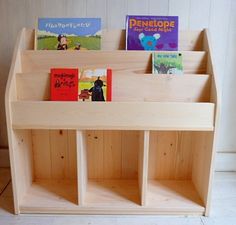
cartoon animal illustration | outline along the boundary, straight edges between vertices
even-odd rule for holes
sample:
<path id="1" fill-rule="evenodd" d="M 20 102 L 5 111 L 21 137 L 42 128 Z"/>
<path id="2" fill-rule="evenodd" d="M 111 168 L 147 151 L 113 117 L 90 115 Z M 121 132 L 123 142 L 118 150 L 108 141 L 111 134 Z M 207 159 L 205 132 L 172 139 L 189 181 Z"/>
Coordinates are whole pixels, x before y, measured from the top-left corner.
<path id="1" fill-rule="evenodd" d="M 158 74 L 171 74 L 168 72 L 174 68 L 175 67 L 171 66 L 168 66 L 163 63 L 159 64 L 161 65 L 155 64 L 154 65 L 155 68 L 158 72 Z"/>
<path id="2" fill-rule="evenodd" d="M 103 82 L 100 78 L 99 76 L 95 82 L 94 81 L 94 86 L 88 91 L 91 92 L 92 92 L 92 101 L 105 101 L 104 94 L 103 96 L 103 91 L 102 87 L 106 85 L 103 84 Z"/>
<path id="3" fill-rule="evenodd" d="M 149 36 L 144 34 L 145 33 L 140 33 L 139 35 L 139 39 L 141 44 L 145 51 L 146 50 L 156 50 L 157 41 L 160 37 L 160 34 L 158 33 L 153 34 L 153 36 Z"/>
<path id="4" fill-rule="evenodd" d="M 67 50 L 68 46 L 67 45 L 67 39 L 66 35 L 60 34 L 57 39 L 58 41 L 57 50 Z"/>

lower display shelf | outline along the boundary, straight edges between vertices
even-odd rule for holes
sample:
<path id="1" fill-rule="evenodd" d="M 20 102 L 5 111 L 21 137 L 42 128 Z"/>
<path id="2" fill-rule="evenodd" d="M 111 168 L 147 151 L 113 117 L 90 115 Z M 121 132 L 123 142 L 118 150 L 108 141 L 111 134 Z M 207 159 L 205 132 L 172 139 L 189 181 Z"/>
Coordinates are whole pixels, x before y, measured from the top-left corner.
<path id="1" fill-rule="evenodd" d="M 147 208 L 150 208 L 165 212 L 165 211 L 176 212 L 184 212 L 187 214 L 188 212 L 203 213 L 204 209 L 203 204 L 194 186 L 190 180 L 149 180 L 148 184 L 147 199 Z"/>
<path id="2" fill-rule="evenodd" d="M 161 214 L 202 215 L 204 214 L 205 209 L 191 181 L 169 181 L 171 180 L 164 181 L 150 180 L 148 183 L 147 196 L 147 204 L 144 206 L 140 206 L 140 200 L 137 180 L 109 180 L 97 181 L 89 180 L 84 204 L 83 206 L 77 204 L 77 185 L 75 181 L 55 181 L 41 180 L 33 183 L 21 201 L 20 208 L 20 213 L 52 213 L 87 214 Z"/>
<path id="3" fill-rule="evenodd" d="M 85 204 L 86 206 L 97 207 L 118 207 L 122 208 L 131 207 L 135 207 L 140 206 L 140 202 L 138 182 L 137 180 L 122 180 L 118 179 L 114 180 L 106 179 L 108 180 L 96 181 L 90 180 L 88 183 L 87 187 L 87 191 L 85 199 Z"/>

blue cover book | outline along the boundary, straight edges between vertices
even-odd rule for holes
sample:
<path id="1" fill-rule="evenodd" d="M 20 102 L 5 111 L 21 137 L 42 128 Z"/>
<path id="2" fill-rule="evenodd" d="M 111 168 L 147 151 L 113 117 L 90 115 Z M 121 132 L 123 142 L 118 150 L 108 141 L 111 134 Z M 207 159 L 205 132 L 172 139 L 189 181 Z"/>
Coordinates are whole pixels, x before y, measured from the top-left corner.
<path id="1" fill-rule="evenodd" d="M 38 50 L 99 50 L 101 47 L 101 18 L 38 18 L 38 25 L 36 35 L 36 43 L 35 48 Z"/>
<path id="2" fill-rule="evenodd" d="M 174 51 L 178 50 L 178 16 L 140 16 L 128 15 L 126 18 L 126 50 L 149 50 L 156 51 L 154 50 L 167 51 Z"/>

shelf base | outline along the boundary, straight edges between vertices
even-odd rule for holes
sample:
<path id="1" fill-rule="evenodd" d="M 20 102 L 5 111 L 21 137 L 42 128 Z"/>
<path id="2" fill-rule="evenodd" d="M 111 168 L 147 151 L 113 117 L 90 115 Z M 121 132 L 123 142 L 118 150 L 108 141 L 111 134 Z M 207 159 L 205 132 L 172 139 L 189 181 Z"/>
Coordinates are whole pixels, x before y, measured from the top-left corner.
<path id="1" fill-rule="evenodd" d="M 138 182 L 135 180 L 117 180 L 89 181 L 88 183 L 85 201 L 85 205 L 82 206 L 77 204 L 77 200 L 76 181 L 57 181 L 41 180 L 32 184 L 27 193 L 22 200 L 20 206 L 20 213 L 35 213 L 80 214 L 138 214 L 185 215 L 204 215 L 205 209 L 191 181 L 169 181 L 171 180 L 163 181 L 151 180 L 148 182 L 147 205 L 141 207 L 138 188 Z"/>
<path id="2" fill-rule="evenodd" d="M 140 205 L 139 191 L 138 182 L 137 180 L 112 180 L 108 180 L 96 181 L 90 180 L 88 183 L 87 191 L 85 201 L 85 206 L 102 207 L 118 207 L 123 208 L 136 207 Z"/>
<path id="3" fill-rule="evenodd" d="M 189 212 L 204 213 L 205 209 L 201 200 L 194 186 L 191 181 L 187 180 L 149 180 L 148 185 L 147 199 L 147 203 L 146 207 L 148 208 L 157 209 L 158 211 L 181 212 Z"/>

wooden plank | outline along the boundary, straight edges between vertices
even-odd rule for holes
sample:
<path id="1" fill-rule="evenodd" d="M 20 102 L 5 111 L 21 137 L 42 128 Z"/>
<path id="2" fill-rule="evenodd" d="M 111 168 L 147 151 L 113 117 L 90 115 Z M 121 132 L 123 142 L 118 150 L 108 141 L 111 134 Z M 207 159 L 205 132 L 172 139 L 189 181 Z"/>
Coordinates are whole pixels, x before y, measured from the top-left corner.
<path id="1" fill-rule="evenodd" d="M 208 175 L 208 183 L 207 181 L 202 184 L 204 184 L 201 188 L 200 193 L 202 194 L 201 196 L 206 204 L 206 210 L 205 215 L 209 215 L 211 201 L 212 183 L 213 181 L 214 163 L 215 156 L 217 143 L 218 131 L 220 114 L 221 104 L 221 91 L 219 83 L 219 79 L 218 75 L 215 70 L 215 62 L 213 56 L 212 58 L 213 50 L 210 38 L 209 31 L 206 29 L 204 33 L 203 45 L 204 49 L 205 50 L 209 52 L 208 57 L 207 72 L 212 75 L 211 98 L 211 102 L 215 103 L 216 107 L 215 108 L 215 117 L 214 115 L 215 121 L 214 119 L 215 128 L 214 133 L 208 135 L 208 142 L 209 153 L 207 156 L 207 161 L 206 166 L 210 167 L 209 168 L 209 173 L 210 174 L 205 174 L 206 177 Z"/>
<path id="2" fill-rule="evenodd" d="M 51 159 L 51 169 L 52 179 L 64 179 L 66 176 L 66 172 L 68 157 L 68 150 L 67 139 L 68 135 L 67 134 L 67 130 L 51 130 L 49 131 L 50 135 L 50 139 Z"/>
<path id="3" fill-rule="evenodd" d="M 166 209 L 171 209 L 172 212 L 177 212 L 179 209 L 183 212 L 195 210 L 200 212 L 203 214 L 205 209 L 201 200 L 194 186 L 191 181 L 187 180 L 179 181 L 173 180 L 150 180 L 148 186 L 147 207 L 159 208 Z"/>
<path id="4" fill-rule="evenodd" d="M 138 164 L 139 144 L 139 132 L 137 131 L 122 131 L 122 175 L 122 179 L 137 179 L 138 175 Z"/>
<path id="5" fill-rule="evenodd" d="M 76 139 L 76 132 L 73 130 L 68 130 L 67 133 L 68 134 L 67 141 L 67 146 L 68 144 L 67 151 L 68 149 L 67 156 L 66 169 L 66 173 L 65 177 L 68 179 L 77 179 L 77 156 Z"/>
<path id="6" fill-rule="evenodd" d="M 176 164 L 177 146 L 177 132 L 173 131 L 174 132 L 163 132 L 159 131 L 157 132 L 151 132 L 150 138 L 149 169 L 149 179 L 175 179 L 175 168 Z"/>
<path id="7" fill-rule="evenodd" d="M 86 143 L 87 149 L 86 147 L 87 153 L 88 179 L 102 179 L 104 174 L 103 175 L 104 168 L 103 170 L 104 162 L 103 164 L 104 155 L 103 146 L 104 148 L 103 142 L 104 140 L 103 131 L 92 130 L 86 132 Z"/>
<path id="8" fill-rule="evenodd" d="M 139 170 L 138 175 L 140 197 L 141 202 L 140 200 L 142 206 L 144 206 L 146 205 L 147 195 L 147 190 L 148 172 L 148 164 L 149 146 L 149 138 L 150 132 L 148 131 L 144 131 L 140 133 L 140 139 L 139 158 L 138 168 Z"/>
<path id="9" fill-rule="evenodd" d="M 175 179 L 179 180 L 183 180 L 187 179 L 191 180 L 192 176 L 192 172 L 193 154 L 194 152 L 192 146 L 192 133 L 194 132 L 177 132 L 177 136 L 178 140 L 177 147 L 176 164 L 175 169 Z"/>
<path id="10" fill-rule="evenodd" d="M 122 132 L 120 131 L 103 131 L 104 138 L 103 141 L 103 175 L 104 179 L 120 179 L 122 174 Z"/>
<path id="11" fill-rule="evenodd" d="M 174 102 L 207 102 L 210 98 L 210 89 L 211 79 L 209 75 L 193 75 L 187 74 L 183 76 L 167 75 L 160 75 L 154 76 L 150 74 L 138 74 L 128 73 L 124 74 L 117 72 L 113 72 L 112 101 L 152 101 L 165 102 L 163 101 Z M 17 88 L 18 100 L 50 100 L 50 75 L 47 73 L 24 73 L 22 74 L 17 74 Z M 137 94 L 137 90 L 142 90 L 142 95 Z M 134 83 L 137 85 L 129 85 Z"/>
<path id="12" fill-rule="evenodd" d="M 194 187 L 190 181 L 153 181 L 149 182 L 149 199 L 155 199 L 149 202 L 149 205 L 144 207 L 140 207 L 139 202 L 137 181 L 129 180 L 109 180 L 100 182 L 92 181 L 89 182 L 89 194 L 87 200 L 87 204 L 84 206 L 79 206 L 75 204 L 76 196 L 76 185 L 72 181 L 66 182 L 60 182 L 58 186 L 54 181 L 51 182 L 43 181 L 33 184 L 24 199 L 20 206 L 21 213 L 36 213 L 77 214 L 110 214 L 149 215 L 203 215 L 204 211 L 204 208 Z M 46 187 L 43 190 L 42 187 Z"/>
<path id="13" fill-rule="evenodd" d="M 105 207 L 110 208 L 127 208 L 131 209 L 136 206 L 140 205 L 139 195 L 138 184 L 137 180 L 121 179 L 107 179 L 98 181 L 90 180 L 88 183 L 88 188 L 85 203 L 86 201 L 86 207 L 97 208 L 97 209 Z"/>
<path id="14" fill-rule="evenodd" d="M 79 205 L 84 205 L 85 203 L 85 198 L 87 190 L 88 175 L 87 160 L 87 153 L 86 138 L 86 134 L 84 131 L 78 130 L 76 132 L 77 150 L 77 166 L 78 182 L 78 201 Z"/>
<path id="15" fill-rule="evenodd" d="M 52 178 L 51 169 L 51 158 L 50 139 L 49 130 L 32 130 L 32 138 L 33 152 L 34 172 L 34 177 L 36 180 L 39 179 L 48 179 Z"/>
<path id="16" fill-rule="evenodd" d="M 20 33 L 18 34 L 16 44 L 14 50 L 11 67 L 10 68 L 8 79 L 6 87 L 5 97 L 6 119 L 7 124 L 8 142 L 9 146 L 10 162 L 11 168 L 12 184 L 13 190 L 14 208 L 14 212 L 19 215 L 19 201 L 21 196 L 19 194 L 19 187 L 17 179 L 19 171 L 17 169 L 18 164 L 17 159 L 17 155 L 13 153 L 15 152 L 14 146 L 18 145 L 17 144 L 16 141 L 11 124 L 12 124 L 12 120 L 11 116 L 12 112 L 11 104 L 10 102 L 17 99 L 16 87 L 15 76 L 16 73 L 22 72 L 20 51 L 26 47 L 24 43 L 25 39 L 24 38 L 25 33 L 25 29 L 22 29 Z"/>
<path id="17" fill-rule="evenodd" d="M 159 131 L 157 132 L 151 132 L 150 139 L 149 175 L 149 179 L 165 179 L 184 180 L 191 179 L 192 171 L 192 157 L 193 153 L 192 146 L 192 136 L 191 132 L 169 132 Z"/>
<path id="18" fill-rule="evenodd" d="M 33 181 L 33 177 L 34 175 L 33 171 L 32 154 L 32 145 L 31 130 L 16 130 L 18 131 L 14 131 L 13 136 L 15 143 L 13 147 L 13 149 L 15 149 L 17 176 L 16 181 L 18 189 L 18 193 L 19 201 L 20 202 L 23 200 L 24 196 L 27 192 L 31 185 Z"/>
<path id="19" fill-rule="evenodd" d="M 151 73 L 151 52 L 147 51 L 99 51 L 93 50 L 76 52 L 78 51 L 56 51 L 50 50 L 46 51 L 42 50 L 34 51 L 30 50 L 26 50 L 21 52 L 22 60 L 22 66 L 24 72 L 31 72 L 35 71 L 42 72 L 49 72 L 51 68 L 56 67 L 66 67 L 101 68 L 111 68 L 115 71 L 118 71 L 124 73 L 128 72 L 145 73 Z M 183 51 L 182 54 L 183 58 L 184 72 L 187 73 L 205 73 L 206 69 L 206 53 L 202 51 Z"/>
<path id="20" fill-rule="evenodd" d="M 212 175 L 211 167 L 211 163 L 213 148 L 213 144 L 214 132 L 195 132 L 193 136 L 192 142 L 193 150 L 194 150 L 193 161 L 192 180 L 195 187 L 206 208 L 206 210 L 205 214 L 208 215 L 209 206 L 209 202 L 208 202 L 211 197 L 209 193 L 211 187 L 209 181 L 210 183 L 210 178 Z"/>
<path id="21" fill-rule="evenodd" d="M 213 130 L 214 110 L 214 104 L 210 103 L 179 103 L 131 102 L 124 103 L 118 102 L 110 102 L 106 103 L 102 102 L 98 102 L 91 104 L 91 102 L 36 102 L 25 102 L 17 101 L 12 103 L 12 123 L 14 128 L 20 129 L 25 128 L 44 129 L 48 128 L 55 129 L 78 129 L 91 129 L 142 130 L 146 129 L 153 130 Z M 40 115 L 46 115 L 43 117 Z"/>

